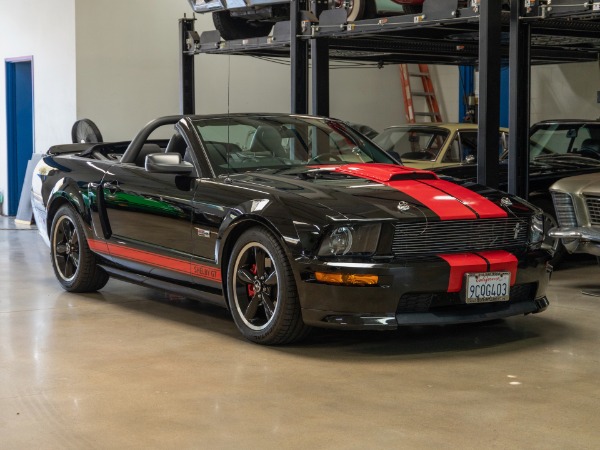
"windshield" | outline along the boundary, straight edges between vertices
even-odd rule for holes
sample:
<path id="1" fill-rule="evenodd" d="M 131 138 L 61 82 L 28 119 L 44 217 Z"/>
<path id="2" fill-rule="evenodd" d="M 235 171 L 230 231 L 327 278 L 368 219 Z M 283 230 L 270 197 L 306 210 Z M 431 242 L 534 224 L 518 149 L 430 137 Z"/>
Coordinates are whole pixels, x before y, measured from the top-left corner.
<path id="1" fill-rule="evenodd" d="M 539 156 L 571 153 L 589 157 L 596 157 L 592 154 L 599 151 L 600 147 L 600 123 L 547 123 L 534 126 L 530 138 L 530 158 L 533 159 Z"/>
<path id="2" fill-rule="evenodd" d="M 255 115 L 245 115 L 193 120 L 193 123 L 200 137 L 212 166 L 217 175 L 266 168 L 276 168 L 305 165 L 360 163 L 399 163 L 363 136 L 337 120 L 300 116 L 277 115 L 273 116 Z"/>
<path id="3" fill-rule="evenodd" d="M 372 140 L 387 152 L 395 152 L 402 160 L 406 159 L 415 160 L 428 160 L 432 161 L 436 159 L 445 142 L 448 138 L 451 131 L 434 127 L 427 128 L 423 127 L 392 127 L 385 130 Z"/>

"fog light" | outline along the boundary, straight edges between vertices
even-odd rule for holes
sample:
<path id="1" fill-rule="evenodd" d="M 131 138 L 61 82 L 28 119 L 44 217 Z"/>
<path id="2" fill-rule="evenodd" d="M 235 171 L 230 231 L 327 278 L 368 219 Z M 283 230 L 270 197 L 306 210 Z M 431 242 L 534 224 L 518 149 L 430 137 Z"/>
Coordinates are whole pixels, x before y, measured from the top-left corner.
<path id="1" fill-rule="evenodd" d="M 378 276 L 370 274 L 356 274 L 334 273 L 315 272 L 315 277 L 317 281 L 330 284 L 364 286 L 372 286 L 378 284 Z"/>

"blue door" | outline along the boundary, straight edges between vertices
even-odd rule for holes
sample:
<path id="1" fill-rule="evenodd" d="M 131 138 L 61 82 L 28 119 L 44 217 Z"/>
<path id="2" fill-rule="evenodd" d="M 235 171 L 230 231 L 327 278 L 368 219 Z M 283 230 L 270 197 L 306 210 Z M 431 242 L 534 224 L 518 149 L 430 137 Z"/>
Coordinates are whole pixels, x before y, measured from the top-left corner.
<path id="1" fill-rule="evenodd" d="M 6 77 L 7 142 L 8 190 L 6 197 L 8 201 L 8 214 L 14 216 L 17 211 L 27 165 L 33 153 L 34 138 L 33 133 L 33 90 L 32 59 L 9 60 L 5 61 Z"/>

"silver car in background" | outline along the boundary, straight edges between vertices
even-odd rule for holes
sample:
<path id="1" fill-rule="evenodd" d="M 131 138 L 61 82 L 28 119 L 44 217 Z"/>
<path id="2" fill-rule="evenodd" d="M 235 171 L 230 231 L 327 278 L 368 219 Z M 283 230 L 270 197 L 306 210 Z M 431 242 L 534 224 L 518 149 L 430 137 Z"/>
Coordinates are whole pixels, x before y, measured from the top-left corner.
<path id="1" fill-rule="evenodd" d="M 556 182 L 550 187 L 559 226 L 548 231 L 550 236 L 561 239 L 566 249 L 571 253 L 585 253 L 600 256 L 600 173 L 588 174 L 564 178 Z"/>

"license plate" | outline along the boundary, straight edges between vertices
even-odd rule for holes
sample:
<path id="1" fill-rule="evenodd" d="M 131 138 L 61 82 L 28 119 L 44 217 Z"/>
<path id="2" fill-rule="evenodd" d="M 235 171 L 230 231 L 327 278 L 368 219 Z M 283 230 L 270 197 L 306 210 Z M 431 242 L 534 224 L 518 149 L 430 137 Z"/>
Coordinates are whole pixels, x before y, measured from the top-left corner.
<path id="1" fill-rule="evenodd" d="M 504 301 L 508 301 L 510 296 L 510 272 L 491 272 L 487 273 L 466 273 L 464 286 L 462 294 L 466 303 L 480 303 Z"/>

